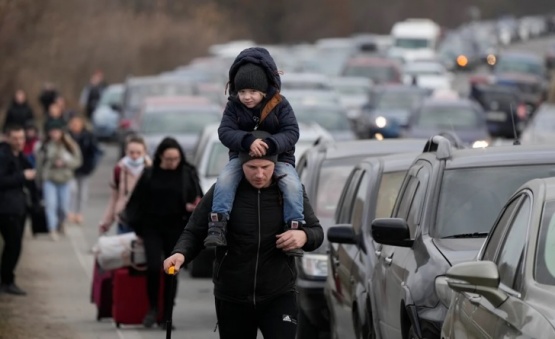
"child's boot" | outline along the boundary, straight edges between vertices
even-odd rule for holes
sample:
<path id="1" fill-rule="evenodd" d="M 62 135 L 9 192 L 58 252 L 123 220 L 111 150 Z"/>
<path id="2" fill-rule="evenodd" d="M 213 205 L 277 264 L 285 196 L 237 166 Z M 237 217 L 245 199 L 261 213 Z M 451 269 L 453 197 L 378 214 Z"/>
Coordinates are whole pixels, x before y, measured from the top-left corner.
<path id="1" fill-rule="evenodd" d="M 208 230 L 208 234 L 204 242 L 205 247 L 227 246 L 226 235 L 227 223 L 228 219 L 226 215 L 219 213 L 210 213 L 209 220 Z"/>
<path id="2" fill-rule="evenodd" d="M 292 220 L 285 224 L 285 228 L 284 231 L 293 230 L 301 230 L 301 227 L 303 223 L 304 222 L 300 221 Z M 285 251 L 286 255 L 291 256 L 302 257 L 304 253 L 302 249 L 298 248 L 300 249 L 294 249 L 289 251 Z"/>

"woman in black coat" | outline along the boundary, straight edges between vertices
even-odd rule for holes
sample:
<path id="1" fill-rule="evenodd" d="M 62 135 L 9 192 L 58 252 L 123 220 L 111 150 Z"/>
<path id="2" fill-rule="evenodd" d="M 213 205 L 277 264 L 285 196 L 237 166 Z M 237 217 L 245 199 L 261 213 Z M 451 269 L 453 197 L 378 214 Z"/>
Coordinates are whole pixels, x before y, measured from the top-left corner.
<path id="1" fill-rule="evenodd" d="M 32 109 L 28 104 L 25 92 L 20 89 L 15 92 L 14 97 L 7 111 L 4 125 L 4 129 L 8 126 L 15 125 L 23 127 L 27 126 L 33 122 L 34 117 Z"/>
<path id="2" fill-rule="evenodd" d="M 187 162 L 183 151 L 178 142 L 172 138 L 165 138 L 158 147 L 154 155 L 153 166 L 144 170 L 134 189 L 126 207 L 126 214 L 130 225 L 135 231 L 138 237 L 142 239 L 145 249 L 147 260 L 147 291 L 150 308 L 142 323 L 146 327 L 151 327 L 156 323 L 159 308 L 158 301 L 161 274 L 163 261 L 161 256 L 168 257 L 171 253 L 191 214 L 202 195 L 198 177 L 195 168 Z M 164 300 L 174 300 L 176 288 L 171 291 L 166 283 Z M 172 293 L 171 297 L 166 293 Z"/>

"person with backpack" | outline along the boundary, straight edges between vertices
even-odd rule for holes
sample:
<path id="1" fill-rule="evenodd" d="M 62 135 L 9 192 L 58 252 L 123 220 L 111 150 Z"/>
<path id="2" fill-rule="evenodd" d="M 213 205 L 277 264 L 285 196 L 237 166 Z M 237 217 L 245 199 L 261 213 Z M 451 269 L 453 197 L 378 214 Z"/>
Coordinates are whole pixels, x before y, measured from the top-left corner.
<path id="1" fill-rule="evenodd" d="M 277 67 L 270 53 L 264 48 L 256 47 L 243 50 L 236 58 L 229 71 L 229 89 L 230 95 L 218 131 L 220 140 L 229 150 L 229 161 L 218 177 L 214 193 L 212 210 L 209 216 L 209 229 L 205 243 L 205 247 L 226 246 L 227 225 L 233 204 L 236 190 L 243 175 L 238 156 L 238 152 L 250 152 L 253 156 L 278 155 L 278 160 L 275 167 L 276 175 L 283 178 L 278 181 L 284 200 L 284 230 L 301 228 L 304 223 L 302 185 L 295 169 L 295 145 L 299 138 L 299 127 L 293 109 L 285 97 L 280 94 L 281 80 Z M 267 132 L 271 135 L 264 138 L 256 137 L 252 132 L 258 130 Z M 293 249 L 287 255 L 302 256 L 301 249 Z"/>
<path id="2" fill-rule="evenodd" d="M 162 268 L 162 254 L 165 258 L 170 255 L 179 236 L 182 232 L 194 209 L 202 197 L 202 191 L 196 169 L 186 161 L 185 155 L 180 145 L 174 138 L 166 137 L 161 142 L 156 149 L 152 167 L 145 169 L 133 191 L 126 207 L 126 212 L 130 225 L 143 243 L 145 250 L 147 265 L 147 292 L 150 308 L 143 320 L 143 325 L 148 328 L 154 325 L 158 317 L 158 303 L 160 284 L 160 275 Z M 166 284 L 164 300 L 172 304 L 175 297 L 175 283 L 171 290 Z"/>
<path id="3" fill-rule="evenodd" d="M 144 169 L 149 167 L 153 164 L 147 153 L 147 147 L 143 138 L 137 135 L 131 135 L 126 141 L 126 154 L 114 167 L 110 183 L 111 193 L 109 201 L 103 217 L 99 223 L 99 234 L 107 233 L 115 221 L 117 224 L 117 234 L 121 234 L 133 232 L 133 228 L 129 227 L 127 218 L 125 214 L 125 207 L 130 196 L 134 189 L 136 184 Z"/>
<path id="4" fill-rule="evenodd" d="M 46 124 L 47 135 L 44 143 L 40 146 L 37 156 L 37 168 L 38 176 L 42 183 L 43 196 L 46 213 L 48 228 L 52 241 L 58 241 L 58 232 L 63 233 L 65 220 L 68 213 L 70 194 L 70 183 L 75 176 L 74 171 L 82 165 L 82 157 L 79 147 L 75 142 L 68 134 L 64 132 L 65 125 L 60 120 L 52 120 Z"/>
<path id="5" fill-rule="evenodd" d="M 80 167 L 75 170 L 75 176 L 71 186 L 71 200 L 70 211 L 68 215 L 68 220 L 74 223 L 83 224 L 83 216 L 82 212 L 88 197 L 88 180 L 90 176 L 96 168 L 103 154 L 95 137 L 91 132 L 86 129 L 83 119 L 79 116 L 74 116 L 69 121 L 69 134 L 79 146 L 82 156 L 82 163 Z"/>

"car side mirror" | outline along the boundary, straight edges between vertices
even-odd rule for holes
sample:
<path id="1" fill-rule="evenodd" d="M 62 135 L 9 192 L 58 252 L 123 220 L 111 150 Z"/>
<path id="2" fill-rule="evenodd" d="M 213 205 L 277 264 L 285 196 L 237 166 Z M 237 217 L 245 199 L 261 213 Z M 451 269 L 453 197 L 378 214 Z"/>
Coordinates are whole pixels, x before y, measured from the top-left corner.
<path id="1" fill-rule="evenodd" d="M 401 218 L 379 218 L 372 221 L 371 228 L 372 237 L 376 242 L 381 244 L 402 247 L 412 247 L 414 241 L 410 238 L 410 230 L 406 221 Z"/>
<path id="2" fill-rule="evenodd" d="M 509 297 L 498 289 L 500 280 L 499 273 L 496 264 L 490 261 L 475 261 L 458 264 L 450 268 L 447 272 L 448 279 L 447 283 L 452 290 L 459 292 L 475 293 L 482 296 L 492 303 L 495 308 L 499 306 Z"/>
<path id="3" fill-rule="evenodd" d="M 332 243 L 347 244 L 356 244 L 356 236 L 354 231 L 351 226 L 337 225 L 339 226 L 334 226 L 329 228 L 327 232 L 327 237 L 328 241 Z"/>

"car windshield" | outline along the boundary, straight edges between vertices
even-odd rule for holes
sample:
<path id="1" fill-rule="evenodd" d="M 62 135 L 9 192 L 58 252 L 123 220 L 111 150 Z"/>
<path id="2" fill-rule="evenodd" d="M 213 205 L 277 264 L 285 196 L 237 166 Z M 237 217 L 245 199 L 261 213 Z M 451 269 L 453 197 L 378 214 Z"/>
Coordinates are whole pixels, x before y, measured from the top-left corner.
<path id="1" fill-rule="evenodd" d="M 382 110 L 409 110 L 416 105 L 423 99 L 424 95 L 423 93 L 414 92 L 408 91 L 385 91 L 380 94 L 377 101 L 376 108 Z"/>
<path id="2" fill-rule="evenodd" d="M 295 114 L 298 122 L 307 124 L 316 123 L 328 131 L 341 131 L 350 130 L 350 124 L 347 117 L 340 108 L 336 108 L 313 106 L 295 106 Z"/>
<path id="3" fill-rule="evenodd" d="M 173 83 L 169 82 L 167 83 L 143 84 L 130 86 L 127 95 L 127 105 L 132 108 L 136 109 L 141 106 L 144 100 L 151 97 L 185 96 L 194 94 L 192 85 L 187 83 Z"/>
<path id="4" fill-rule="evenodd" d="M 204 110 L 182 110 L 175 109 L 171 110 L 156 110 L 148 111 L 142 116 L 140 132 L 144 134 L 183 134 L 200 133 L 205 126 L 210 124 L 219 123 L 220 119 L 219 115 L 216 112 Z"/>
<path id="5" fill-rule="evenodd" d="M 545 202 L 542 215 L 536 255 L 534 276 L 536 281 L 542 284 L 555 285 L 555 201 L 551 200 Z"/>
<path id="6" fill-rule="evenodd" d="M 323 162 L 319 175 L 315 207 L 316 214 L 322 225 L 331 226 L 334 221 L 335 211 L 344 185 L 351 171 L 354 167 L 363 157 L 359 158 L 350 158 L 332 161 L 328 160 Z"/>
<path id="7" fill-rule="evenodd" d="M 466 107 L 455 107 L 434 106 L 430 107 L 424 107 L 421 111 L 417 118 L 416 126 L 424 128 L 437 128 L 468 129 L 480 127 L 480 120 L 478 116 L 478 112 Z"/>
<path id="8" fill-rule="evenodd" d="M 103 92 L 100 101 L 98 105 L 101 106 L 108 106 L 111 104 L 119 104 L 122 102 L 123 96 L 123 89 L 112 89 L 109 88 Z"/>
<path id="9" fill-rule="evenodd" d="M 411 38 L 396 38 L 394 42 L 394 46 L 397 47 L 409 49 L 413 49 L 428 48 L 429 46 L 429 40 L 425 39 Z"/>
<path id="10" fill-rule="evenodd" d="M 532 74 L 538 76 L 543 77 L 545 73 L 542 65 L 537 63 L 524 60 L 520 59 L 516 59 L 508 58 L 509 59 L 500 58 L 500 59 L 495 68 L 496 73 L 519 73 Z"/>
<path id="11" fill-rule="evenodd" d="M 504 204 L 515 191 L 528 180 L 553 176 L 555 168 L 553 164 L 545 165 L 535 165 L 507 166 L 497 166 L 477 168 L 454 169 L 446 170 L 443 176 L 438 203 L 435 230 L 434 234 L 440 238 L 450 237 L 461 234 L 488 233 L 493 225 Z"/>
<path id="12" fill-rule="evenodd" d="M 366 66 L 358 65 L 352 65 L 347 67 L 344 73 L 344 76 L 360 76 L 369 78 L 376 83 L 390 82 L 396 80 L 396 74 L 395 70 L 392 66 L 382 65 L 364 65 Z"/>
<path id="13" fill-rule="evenodd" d="M 229 151 L 222 143 L 218 142 L 214 142 L 211 147 L 209 151 L 209 155 L 208 162 L 205 175 L 208 177 L 217 177 L 223 169 L 228 162 L 229 161 L 228 152 Z"/>

